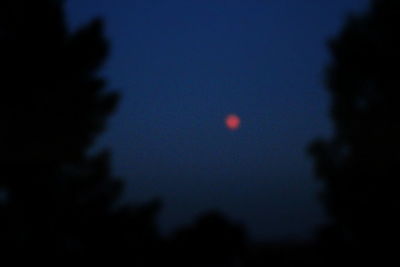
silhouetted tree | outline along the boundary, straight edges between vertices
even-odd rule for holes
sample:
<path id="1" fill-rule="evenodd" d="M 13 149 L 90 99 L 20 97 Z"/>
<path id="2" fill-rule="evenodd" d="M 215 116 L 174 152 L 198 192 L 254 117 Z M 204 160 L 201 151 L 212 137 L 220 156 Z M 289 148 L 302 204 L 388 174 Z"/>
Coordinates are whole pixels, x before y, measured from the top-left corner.
<path id="1" fill-rule="evenodd" d="M 64 18 L 62 1 L 52 0 L 3 0 L 0 5 L 0 60 L 1 80 L 0 115 L 2 127 L 0 133 L 1 161 L 0 180 L 0 250 L 1 255 L 17 253 L 21 255 L 30 254 L 38 257 L 62 254 L 71 256 L 96 254 L 97 258 L 107 256 L 110 252 L 121 253 L 125 249 L 139 246 L 156 239 L 154 217 L 158 204 L 137 208 L 130 206 L 122 208 L 116 206 L 115 201 L 121 190 L 121 182 L 111 176 L 109 168 L 109 154 L 105 152 L 95 155 L 90 155 L 89 150 L 95 138 L 104 128 L 106 119 L 115 108 L 118 98 L 118 94 L 104 92 L 105 82 L 97 73 L 107 54 L 108 46 L 103 36 L 102 23 L 98 18 L 75 33 L 68 31 Z"/>
<path id="2" fill-rule="evenodd" d="M 399 115 L 400 79 L 399 67 L 400 57 L 400 0 L 375 0 L 367 13 L 361 16 L 351 16 L 338 38 L 330 42 L 330 49 L 334 59 L 329 67 L 327 83 L 332 99 L 332 116 L 335 128 L 334 137 L 329 141 L 317 141 L 309 148 L 316 161 L 317 175 L 322 178 L 325 185 L 325 199 L 328 209 L 334 220 L 330 233 L 326 232 L 324 236 L 330 236 L 342 245 L 346 244 L 351 246 L 351 251 L 359 251 L 367 260 L 382 247 L 389 256 L 390 249 L 389 242 L 397 239 L 399 202 L 398 180 L 400 176 L 400 119 Z"/>

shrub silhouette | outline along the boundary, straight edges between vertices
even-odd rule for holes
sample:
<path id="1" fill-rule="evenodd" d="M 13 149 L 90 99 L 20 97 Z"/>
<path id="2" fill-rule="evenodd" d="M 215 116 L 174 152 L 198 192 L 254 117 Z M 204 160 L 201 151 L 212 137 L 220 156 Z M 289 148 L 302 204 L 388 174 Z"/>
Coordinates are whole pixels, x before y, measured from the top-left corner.
<path id="1" fill-rule="evenodd" d="M 192 225 L 177 230 L 172 239 L 172 246 L 173 266 L 212 266 L 216 265 L 221 266 L 230 266 L 238 263 L 243 260 L 246 249 L 246 237 L 244 229 L 242 225 L 231 222 L 222 214 L 216 211 L 208 211 L 200 216 Z"/>

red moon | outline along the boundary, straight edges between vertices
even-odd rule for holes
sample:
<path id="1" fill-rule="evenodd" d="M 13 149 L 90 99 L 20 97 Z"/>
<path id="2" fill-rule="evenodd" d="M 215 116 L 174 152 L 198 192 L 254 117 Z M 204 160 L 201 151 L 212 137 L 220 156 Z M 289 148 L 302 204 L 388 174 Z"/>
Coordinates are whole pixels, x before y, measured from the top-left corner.
<path id="1" fill-rule="evenodd" d="M 240 127 L 241 121 L 240 117 L 234 114 L 228 114 L 230 115 L 226 116 L 225 121 L 226 126 L 229 130 L 234 131 L 238 129 Z"/>

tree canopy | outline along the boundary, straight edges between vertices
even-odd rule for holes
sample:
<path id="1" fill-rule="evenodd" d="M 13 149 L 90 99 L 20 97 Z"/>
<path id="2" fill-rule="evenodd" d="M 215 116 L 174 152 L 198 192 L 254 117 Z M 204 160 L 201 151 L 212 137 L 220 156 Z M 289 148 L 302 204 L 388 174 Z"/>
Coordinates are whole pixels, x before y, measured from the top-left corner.
<path id="1" fill-rule="evenodd" d="M 103 22 L 98 18 L 75 32 L 69 31 L 65 21 L 62 1 L 48 0 L 33 1 L 27 0 L 6 0 L 1 2 L 0 17 L 0 56 L 1 82 L 0 115 L 3 126 L 0 135 L 1 159 L 0 188 L 3 196 L 0 200 L 0 248 L 3 255 L 29 255 L 37 257 L 48 257 L 52 255 L 86 256 L 95 255 L 99 258 L 112 254 L 121 255 L 129 249 L 140 255 L 140 250 L 146 250 L 157 238 L 154 216 L 158 208 L 158 203 L 151 203 L 147 206 L 137 207 L 130 205 L 123 207 L 115 205 L 122 188 L 122 182 L 111 175 L 108 151 L 95 154 L 88 152 L 96 138 L 105 128 L 107 117 L 115 110 L 119 94 L 106 90 L 106 81 L 98 73 L 108 53 L 108 42 L 103 35 Z"/>
<path id="2" fill-rule="evenodd" d="M 399 115 L 400 77 L 398 65 L 400 58 L 400 40 L 399 36 L 400 18 L 400 2 L 396 0 L 374 0 L 368 12 L 358 16 L 350 16 L 339 35 L 329 43 L 332 60 L 327 70 L 327 86 L 332 99 L 331 114 L 335 129 L 333 137 L 329 140 L 317 140 L 309 148 L 315 160 L 317 174 L 325 184 L 324 197 L 326 205 L 334 221 L 335 228 L 342 242 L 362 251 L 375 250 L 388 244 L 394 237 L 399 221 L 396 214 L 400 204 L 398 190 L 396 185 L 400 176 L 400 119 Z"/>

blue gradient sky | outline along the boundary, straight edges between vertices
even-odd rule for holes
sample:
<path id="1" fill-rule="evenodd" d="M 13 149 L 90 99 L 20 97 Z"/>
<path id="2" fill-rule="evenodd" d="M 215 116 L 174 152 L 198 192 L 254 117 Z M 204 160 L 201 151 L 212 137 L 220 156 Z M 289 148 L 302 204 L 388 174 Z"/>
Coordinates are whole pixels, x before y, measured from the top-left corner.
<path id="1" fill-rule="evenodd" d="M 111 41 L 111 53 L 102 72 L 108 79 L 110 88 L 115 88 L 123 95 L 118 110 L 110 119 L 108 131 L 99 138 L 99 145 L 112 148 L 114 173 L 126 180 L 125 199 L 142 202 L 158 196 L 164 200 L 164 208 L 159 217 L 161 230 L 166 233 L 178 226 L 192 221 L 193 217 L 209 209 L 219 209 L 233 219 L 246 225 L 251 236 L 256 239 L 301 239 L 311 237 L 316 226 L 326 220 L 318 198 L 320 187 L 313 173 L 312 160 L 306 154 L 306 145 L 317 136 L 330 136 L 331 126 L 328 115 L 329 97 L 324 88 L 323 79 L 324 70 L 330 58 L 325 42 L 339 32 L 349 12 L 366 10 L 369 0 L 124 0 L 68 0 L 67 5 L 68 20 L 73 30 L 97 16 L 105 18 L 107 38 Z M 228 131 L 224 125 L 224 116 L 233 112 L 242 118 L 242 127 L 236 132 Z"/>

